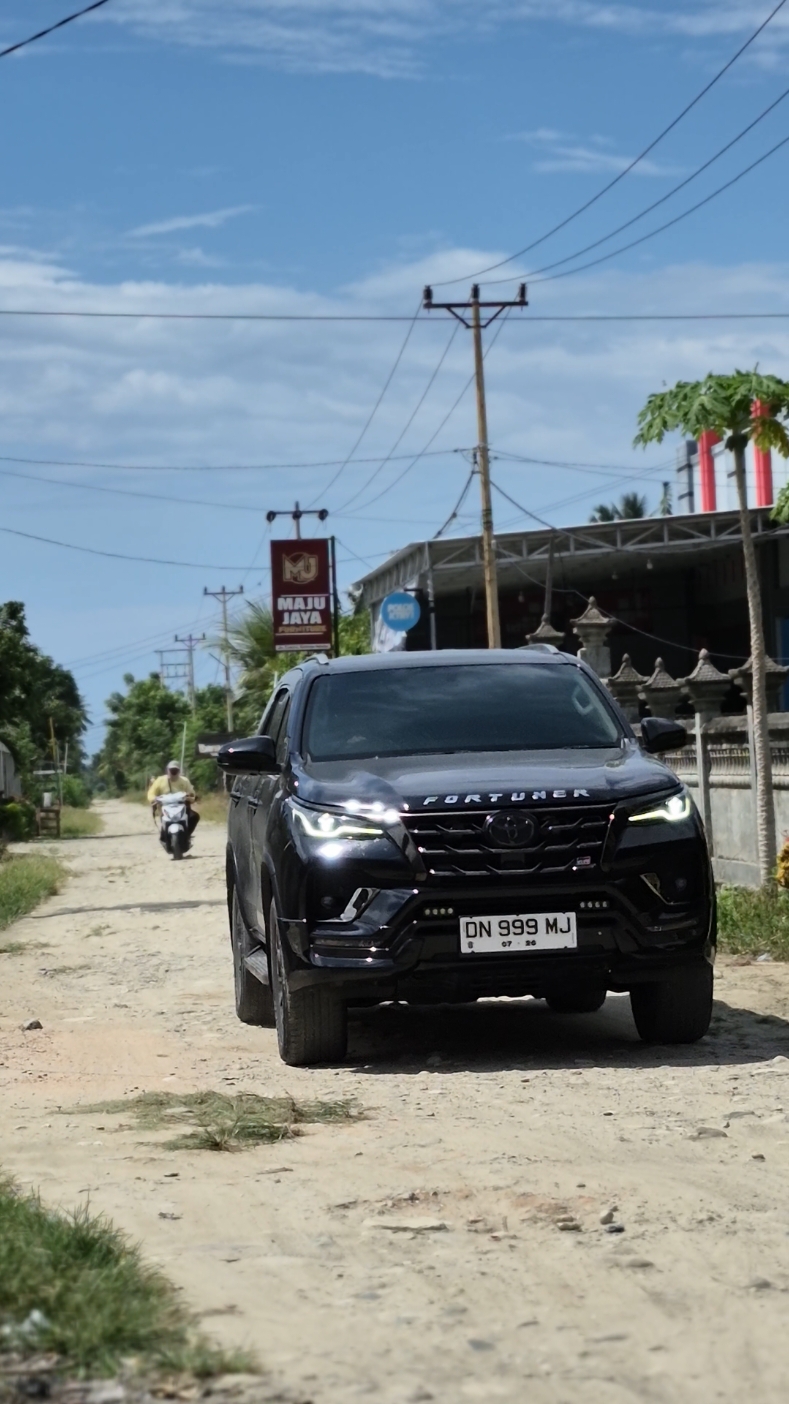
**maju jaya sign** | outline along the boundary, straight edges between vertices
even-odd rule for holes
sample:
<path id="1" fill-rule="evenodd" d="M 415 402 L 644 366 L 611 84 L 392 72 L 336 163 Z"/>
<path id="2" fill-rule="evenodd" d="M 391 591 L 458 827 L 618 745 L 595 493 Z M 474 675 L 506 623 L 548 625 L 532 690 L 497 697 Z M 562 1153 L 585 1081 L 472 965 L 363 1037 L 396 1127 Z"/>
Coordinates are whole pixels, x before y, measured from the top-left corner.
<path id="1" fill-rule="evenodd" d="M 271 542 L 272 596 L 272 609 L 274 625 L 274 644 L 276 652 L 299 651 L 326 651 L 332 648 L 332 609 L 329 541 L 325 538 L 308 540 L 280 540 Z"/>

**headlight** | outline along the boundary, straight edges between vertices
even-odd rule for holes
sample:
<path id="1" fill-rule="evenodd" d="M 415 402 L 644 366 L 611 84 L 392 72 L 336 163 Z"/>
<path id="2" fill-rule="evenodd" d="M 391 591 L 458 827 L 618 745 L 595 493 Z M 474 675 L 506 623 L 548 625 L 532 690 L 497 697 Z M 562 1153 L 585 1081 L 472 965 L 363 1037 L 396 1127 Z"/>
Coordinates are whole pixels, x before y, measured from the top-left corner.
<path id="1" fill-rule="evenodd" d="M 337 813 L 308 810 L 294 803 L 292 807 L 294 815 L 304 832 L 311 838 L 326 840 L 355 839 L 370 839 L 383 837 L 386 829 L 373 823 L 363 815 L 345 815 Z M 389 816 L 388 812 L 383 817 L 388 820 Z"/>
<path id="2" fill-rule="evenodd" d="M 677 823 L 690 817 L 693 808 L 693 804 L 688 792 L 686 790 L 672 796 L 659 805 L 648 810 L 628 816 L 631 822 L 641 823 L 646 822 L 662 822 Z"/>

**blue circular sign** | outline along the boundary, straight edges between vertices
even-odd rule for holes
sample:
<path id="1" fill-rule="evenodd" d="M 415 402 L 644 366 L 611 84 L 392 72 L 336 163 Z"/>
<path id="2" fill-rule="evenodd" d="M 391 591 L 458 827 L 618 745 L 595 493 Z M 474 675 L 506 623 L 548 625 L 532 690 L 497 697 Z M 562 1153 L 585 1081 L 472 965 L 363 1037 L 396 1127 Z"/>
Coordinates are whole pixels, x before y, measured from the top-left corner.
<path id="1" fill-rule="evenodd" d="M 405 632 L 414 627 L 419 620 L 421 613 L 420 603 L 412 594 L 404 592 L 394 592 L 384 599 L 381 606 L 381 619 L 386 626 L 394 631 Z"/>

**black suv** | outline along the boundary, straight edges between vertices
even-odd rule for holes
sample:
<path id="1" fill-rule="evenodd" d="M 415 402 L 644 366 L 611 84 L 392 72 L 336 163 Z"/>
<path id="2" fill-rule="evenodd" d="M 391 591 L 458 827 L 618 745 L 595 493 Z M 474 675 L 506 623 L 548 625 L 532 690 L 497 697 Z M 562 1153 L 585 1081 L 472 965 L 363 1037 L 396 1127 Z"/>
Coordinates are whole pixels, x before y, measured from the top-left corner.
<path id="1" fill-rule="evenodd" d="M 552 1009 L 566 1013 L 598 1010 L 608 990 L 629 991 L 637 1030 L 649 1042 L 692 1042 L 704 1035 L 710 1021 L 716 932 L 714 887 L 702 824 L 685 787 L 654 754 L 682 746 L 685 730 L 676 723 L 652 717 L 642 722 L 640 744 L 613 699 L 586 664 L 553 649 L 412 653 L 307 660 L 282 677 L 255 736 L 223 747 L 218 764 L 235 776 L 229 812 L 227 881 L 238 1017 L 249 1024 L 276 1025 L 282 1059 L 293 1065 L 343 1059 L 349 1006 L 395 1000 L 424 1005 L 506 995 L 544 997 Z"/>

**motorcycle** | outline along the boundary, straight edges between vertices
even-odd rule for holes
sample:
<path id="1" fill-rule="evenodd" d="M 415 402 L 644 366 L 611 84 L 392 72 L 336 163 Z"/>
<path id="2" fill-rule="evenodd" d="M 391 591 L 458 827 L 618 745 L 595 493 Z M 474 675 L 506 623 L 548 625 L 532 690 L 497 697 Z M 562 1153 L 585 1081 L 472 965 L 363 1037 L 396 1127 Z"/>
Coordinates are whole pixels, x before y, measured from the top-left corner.
<path id="1" fill-rule="evenodd" d="M 153 804 L 160 806 L 160 842 L 175 861 L 181 860 L 191 847 L 191 836 L 189 830 L 189 821 L 186 792 L 174 792 L 157 797 Z"/>

